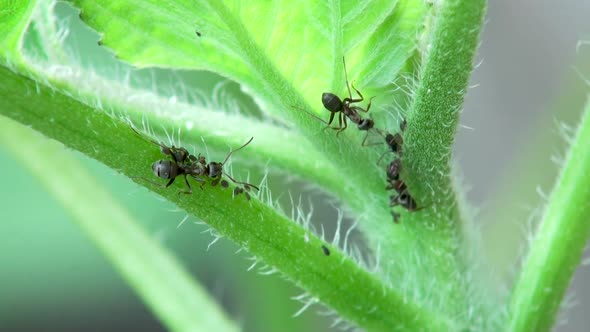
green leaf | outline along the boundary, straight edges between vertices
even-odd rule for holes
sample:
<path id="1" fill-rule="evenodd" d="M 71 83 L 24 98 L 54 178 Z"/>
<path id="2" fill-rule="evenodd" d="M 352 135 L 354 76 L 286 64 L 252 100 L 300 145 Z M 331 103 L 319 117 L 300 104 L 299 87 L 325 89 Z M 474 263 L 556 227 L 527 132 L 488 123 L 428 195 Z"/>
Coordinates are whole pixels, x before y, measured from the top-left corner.
<path id="1" fill-rule="evenodd" d="M 556 184 L 551 194 L 539 227 L 535 233 L 528 253 L 512 293 L 509 331 L 549 331 L 554 324 L 561 302 L 576 269 L 579 264 L 585 247 L 590 236 L 590 224 L 587 219 L 590 214 L 590 204 L 588 200 L 590 196 L 590 142 L 590 99 L 586 106 L 575 136 L 571 138 L 571 146 Z"/>
<path id="2" fill-rule="evenodd" d="M 175 68 L 211 70 L 238 81 L 267 103 L 273 103 L 280 108 L 267 107 L 263 111 L 285 117 L 283 106 L 302 103 L 294 90 L 295 86 L 306 100 L 315 104 L 319 101 L 319 92 L 328 88 L 344 92 L 344 85 L 341 58 L 346 55 L 352 65 L 351 76 L 363 72 L 363 84 L 382 86 L 391 82 L 415 47 L 417 35 L 421 26 L 424 9 L 421 1 L 359 1 L 341 5 L 339 1 L 318 2 L 314 1 L 281 2 L 277 1 L 261 1 L 244 3 L 229 1 L 176 1 L 167 5 L 157 1 L 133 1 L 104 3 L 92 0 L 73 0 L 74 5 L 82 9 L 82 19 L 103 34 L 103 45 L 112 48 L 118 57 L 138 67 L 154 66 Z"/>
<path id="3" fill-rule="evenodd" d="M 21 56 L 19 52 L 22 37 L 30 22 L 32 12 L 37 3 L 36 1 L 2 0 L 0 3 L 0 52 L 4 53 L 5 57 L 14 61 L 19 61 Z"/>
<path id="4" fill-rule="evenodd" d="M 65 206 L 76 222 L 102 252 L 160 320 L 171 330 L 182 331 L 239 331 L 238 327 L 232 323 L 206 291 L 193 282 L 188 272 L 177 262 L 175 258 L 147 234 L 118 202 L 98 183 L 70 153 L 65 151 L 62 145 L 48 140 L 31 129 L 0 115 L 0 141 L 21 163 L 23 167 L 29 171 L 43 184 L 56 200 Z"/>

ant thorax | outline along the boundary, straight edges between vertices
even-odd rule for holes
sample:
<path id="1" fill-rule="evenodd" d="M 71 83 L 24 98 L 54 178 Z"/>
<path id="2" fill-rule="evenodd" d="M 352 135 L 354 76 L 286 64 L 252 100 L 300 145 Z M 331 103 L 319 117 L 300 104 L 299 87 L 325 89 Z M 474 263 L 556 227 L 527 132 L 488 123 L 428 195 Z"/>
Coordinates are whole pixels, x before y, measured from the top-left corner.
<path id="1" fill-rule="evenodd" d="M 205 165 L 195 160 L 194 161 L 188 164 L 182 166 L 182 168 L 186 174 L 190 175 L 194 177 L 198 177 L 206 175 Z"/>
<path id="2" fill-rule="evenodd" d="M 350 120 L 352 122 L 360 126 L 361 121 L 363 120 L 359 114 L 352 108 L 351 108 L 345 104 L 344 109 L 343 107 L 343 112 Z"/>
<path id="3" fill-rule="evenodd" d="M 398 180 L 400 175 L 402 165 L 401 163 L 401 159 L 397 158 L 395 158 L 388 166 L 386 172 L 388 179 L 393 180 Z"/>

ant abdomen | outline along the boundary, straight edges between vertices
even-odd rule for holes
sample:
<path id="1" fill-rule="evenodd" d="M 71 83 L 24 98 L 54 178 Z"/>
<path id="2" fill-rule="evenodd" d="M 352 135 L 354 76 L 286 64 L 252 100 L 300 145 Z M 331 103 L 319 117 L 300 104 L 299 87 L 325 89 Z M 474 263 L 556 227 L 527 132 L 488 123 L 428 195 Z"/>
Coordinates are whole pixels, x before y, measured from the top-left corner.
<path id="1" fill-rule="evenodd" d="M 322 95 L 322 102 L 324 107 L 331 112 L 336 112 L 340 111 L 343 107 L 343 103 L 341 99 L 333 93 L 325 92 Z"/>
<path id="2" fill-rule="evenodd" d="M 159 160 L 154 162 L 152 166 L 152 171 L 153 169 L 154 174 L 161 178 L 165 179 L 169 179 L 174 178 L 179 175 L 178 172 L 178 165 L 170 160 Z"/>

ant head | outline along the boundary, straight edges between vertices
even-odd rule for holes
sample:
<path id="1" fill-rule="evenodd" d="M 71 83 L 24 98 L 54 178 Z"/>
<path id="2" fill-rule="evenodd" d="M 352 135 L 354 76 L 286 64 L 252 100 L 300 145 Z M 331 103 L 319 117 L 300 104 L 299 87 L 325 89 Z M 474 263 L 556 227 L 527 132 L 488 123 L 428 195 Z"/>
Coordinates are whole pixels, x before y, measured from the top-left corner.
<path id="1" fill-rule="evenodd" d="M 401 205 L 406 206 L 408 203 L 410 198 L 411 198 L 407 192 L 404 192 L 399 195 L 399 198 L 398 198 Z"/>
<path id="2" fill-rule="evenodd" d="M 416 201 L 414 199 L 407 191 L 400 194 L 398 199 L 398 203 L 405 208 L 410 211 L 415 211 L 417 207 Z"/>
<path id="3" fill-rule="evenodd" d="M 373 128 L 374 126 L 374 121 L 371 119 L 362 119 L 358 125 L 358 129 L 361 130 L 368 131 L 368 130 Z"/>
<path id="4" fill-rule="evenodd" d="M 388 133 L 385 138 L 386 144 L 390 147 L 392 152 L 396 153 L 400 152 L 401 148 L 403 144 L 403 138 L 401 134 L 397 133 L 393 135 Z"/>
<path id="5" fill-rule="evenodd" d="M 341 110 L 343 106 L 343 102 L 342 101 L 339 97 L 332 93 L 326 92 L 325 91 L 322 95 L 322 102 L 324 107 L 332 113 L 337 112 Z"/>
<path id="6" fill-rule="evenodd" d="M 208 170 L 207 168 L 208 176 L 211 178 L 215 178 L 221 176 L 221 175 L 223 171 L 223 164 L 218 162 L 210 162 L 208 165 Z"/>
<path id="7" fill-rule="evenodd" d="M 407 203 L 403 205 L 404 207 L 410 211 L 416 211 L 417 209 L 417 204 L 413 197 L 409 195 L 408 196 Z"/>
<path id="8" fill-rule="evenodd" d="M 177 166 L 173 161 L 169 160 L 159 160 L 155 162 L 154 162 L 152 166 L 152 171 L 153 169 L 154 174 L 161 178 L 166 179 L 171 179 L 171 178 L 176 176 L 178 171 Z"/>

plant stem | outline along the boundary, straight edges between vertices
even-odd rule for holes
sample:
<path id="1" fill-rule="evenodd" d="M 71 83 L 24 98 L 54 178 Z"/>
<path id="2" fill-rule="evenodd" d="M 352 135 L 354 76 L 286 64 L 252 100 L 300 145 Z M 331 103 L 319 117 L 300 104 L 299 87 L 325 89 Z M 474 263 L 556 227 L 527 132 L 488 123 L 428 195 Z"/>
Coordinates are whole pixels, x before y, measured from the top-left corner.
<path id="1" fill-rule="evenodd" d="M 553 325 L 563 296 L 578 265 L 590 234 L 590 121 L 590 100 L 589 100 L 577 132 L 557 183 L 551 195 L 542 220 L 520 274 L 513 290 L 510 308 L 510 318 L 509 331 L 549 331 Z"/>
<path id="2" fill-rule="evenodd" d="M 72 218 L 104 254 L 123 277 L 134 289 L 147 305 L 168 329 L 179 331 L 238 331 L 238 329 L 209 295 L 193 281 L 189 273 L 177 262 L 175 258 L 150 237 L 113 198 L 84 168 L 71 154 L 65 151 L 63 146 L 8 118 L 0 115 L 0 141 L 47 189 L 55 199 L 61 203 Z"/>
<path id="3" fill-rule="evenodd" d="M 470 298 L 464 279 L 466 266 L 464 259 L 463 227 L 467 222 L 460 213 L 460 203 L 455 191 L 451 169 L 451 153 L 461 108 L 473 67 L 473 60 L 477 47 L 486 7 L 486 0 L 449 0 L 434 5 L 434 21 L 427 43 L 426 56 L 413 103 L 407 117 L 407 127 L 404 137 L 403 178 L 406 182 L 411 193 L 424 209 L 415 213 L 404 213 L 402 217 L 416 235 L 417 242 L 415 246 L 426 255 L 417 259 L 423 269 L 416 274 L 427 276 L 441 286 L 435 296 L 434 302 L 444 303 L 442 310 L 454 310 L 455 315 L 465 311 Z M 428 285 L 429 281 L 425 279 L 421 284 Z"/>

